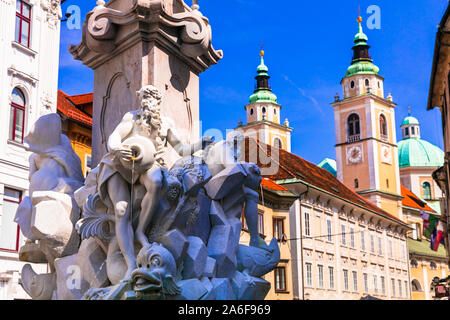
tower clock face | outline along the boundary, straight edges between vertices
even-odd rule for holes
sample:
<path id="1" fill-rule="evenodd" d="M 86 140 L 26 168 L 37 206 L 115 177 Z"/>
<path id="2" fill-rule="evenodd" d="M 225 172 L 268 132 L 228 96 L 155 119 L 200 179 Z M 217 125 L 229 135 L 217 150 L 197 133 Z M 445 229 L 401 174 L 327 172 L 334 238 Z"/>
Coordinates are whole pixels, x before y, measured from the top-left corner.
<path id="1" fill-rule="evenodd" d="M 381 158 L 383 163 L 392 164 L 392 156 L 391 149 L 389 146 L 383 145 L 381 147 Z"/>
<path id="2" fill-rule="evenodd" d="M 347 149 L 347 159 L 348 163 L 352 164 L 356 164 L 362 162 L 363 155 L 361 146 L 353 146 Z"/>

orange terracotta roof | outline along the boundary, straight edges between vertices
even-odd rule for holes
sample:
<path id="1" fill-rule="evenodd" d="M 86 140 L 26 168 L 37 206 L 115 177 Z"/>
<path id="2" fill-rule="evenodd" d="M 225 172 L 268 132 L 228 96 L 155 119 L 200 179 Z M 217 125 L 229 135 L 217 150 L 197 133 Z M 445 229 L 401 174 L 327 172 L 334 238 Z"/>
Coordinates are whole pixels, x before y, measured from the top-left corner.
<path id="1" fill-rule="evenodd" d="M 88 93 L 86 94 L 82 94 L 78 95 L 68 96 L 68 99 L 73 103 L 76 105 L 80 105 L 89 104 L 93 103 L 93 93 Z"/>
<path id="2" fill-rule="evenodd" d="M 427 211 L 433 213 L 437 213 L 432 208 L 428 206 L 426 202 L 422 200 L 418 197 L 411 191 L 405 187 L 406 186 L 401 185 L 401 194 L 404 198 L 402 201 L 402 205 L 405 206 L 418 209 L 421 210 Z"/>
<path id="3" fill-rule="evenodd" d="M 58 89 L 57 108 L 58 112 L 63 114 L 69 118 L 83 123 L 92 127 L 92 117 L 83 112 L 74 105 L 71 101 L 71 97 L 66 94 L 62 91 Z"/>
<path id="4" fill-rule="evenodd" d="M 276 183 L 272 180 L 268 178 L 263 178 L 261 184 L 265 189 L 276 191 L 289 191 L 288 189 Z"/>
<path id="5" fill-rule="evenodd" d="M 258 161 L 257 165 L 263 169 L 263 176 L 264 174 L 264 168 L 269 168 L 271 164 L 267 164 L 267 156 L 279 166 L 276 173 L 264 176 L 273 181 L 297 179 L 324 191 L 371 211 L 405 225 L 405 223 L 396 217 L 388 213 L 348 188 L 329 172 L 306 160 L 296 155 L 282 149 L 274 148 L 268 145 L 258 142 L 253 139 L 246 139 L 245 161 L 253 162 L 256 154 Z M 271 154 L 278 152 L 278 156 L 271 157 Z M 266 156 L 266 162 L 264 159 Z"/>

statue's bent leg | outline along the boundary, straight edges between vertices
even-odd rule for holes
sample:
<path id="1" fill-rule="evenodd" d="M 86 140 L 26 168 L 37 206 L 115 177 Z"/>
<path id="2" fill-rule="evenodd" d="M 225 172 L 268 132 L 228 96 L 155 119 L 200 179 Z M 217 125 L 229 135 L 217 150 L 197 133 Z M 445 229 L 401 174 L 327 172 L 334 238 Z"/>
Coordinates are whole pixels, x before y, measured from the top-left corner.
<path id="1" fill-rule="evenodd" d="M 145 186 L 146 190 L 146 194 L 142 201 L 141 206 L 141 212 L 139 218 L 139 222 L 138 226 L 136 230 L 136 237 L 143 247 L 150 244 L 145 232 L 151 221 L 161 196 L 161 189 L 163 181 L 163 177 L 161 169 L 157 168 L 158 169 L 152 169 L 146 172 L 140 179 L 140 183 Z"/>
<path id="2" fill-rule="evenodd" d="M 108 193 L 111 200 L 114 205 L 115 219 L 116 220 L 115 227 L 116 235 L 120 248 L 128 267 L 126 277 L 127 278 L 131 277 L 131 273 L 136 267 L 136 262 L 134 248 L 134 236 L 132 226 L 132 213 L 130 209 L 130 193 L 128 183 L 116 172 L 108 181 Z"/>
<path id="3" fill-rule="evenodd" d="M 255 191 L 245 186 L 244 187 L 245 196 L 246 200 L 245 205 L 244 214 L 250 234 L 250 246 L 266 249 L 268 248 L 266 244 L 259 234 L 258 229 L 258 208 L 259 194 Z"/>

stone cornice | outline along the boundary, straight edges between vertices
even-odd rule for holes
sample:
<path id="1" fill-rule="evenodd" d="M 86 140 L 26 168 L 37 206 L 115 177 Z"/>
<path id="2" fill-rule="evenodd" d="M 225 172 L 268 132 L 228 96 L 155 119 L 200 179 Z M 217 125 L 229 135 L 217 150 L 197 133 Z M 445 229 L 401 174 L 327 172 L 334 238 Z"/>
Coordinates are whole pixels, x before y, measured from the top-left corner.
<path id="1" fill-rule="evenodd" d="M 83 38 L 81 44 L 68 48 L 76 60 L 80 60 L 93 70 L 123 51 L 140 42 L 153 42 L 165 49 L 171 54 L 176 56 L 192 67 L 195 72 L 200 73 L 218 62 L 223 56 L 222 51 L 214 49 L 211 42 L 212 38 L 211 29 L 208 19 L 197 10 L 192 10 L 183 4 L 184 11 L 176 13 L 168 12 L 173 1 L 167 0 L 134 0 L 132 7 L 125 11 L 121 11 L 110 8 L 109 3 L 104 6 L 100 4 L 87 14 L 83 27 Z"/>

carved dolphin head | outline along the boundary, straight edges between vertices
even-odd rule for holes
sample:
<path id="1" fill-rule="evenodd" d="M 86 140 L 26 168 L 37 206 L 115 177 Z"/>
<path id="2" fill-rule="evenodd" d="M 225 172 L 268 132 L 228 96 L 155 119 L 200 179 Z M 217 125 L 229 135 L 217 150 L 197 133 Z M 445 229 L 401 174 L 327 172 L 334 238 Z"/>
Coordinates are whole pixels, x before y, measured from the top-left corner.
<path id="1" fill-rule="evenodd" d="M 138 297 L 145 297 L 149 299 L 156 299 L 160 298 L 164 295 L 175 295 L 180 293 L 180 289 L 176 284 L 174 278 L 177 272 L 176 263 L 174 257 L 166 248 L 159 244 L 154 243 L 149 246 L 142 248 L 137 257 L 137 262 L 138 268 L 132 272 L 133 285 L 133 289 Z"/>

